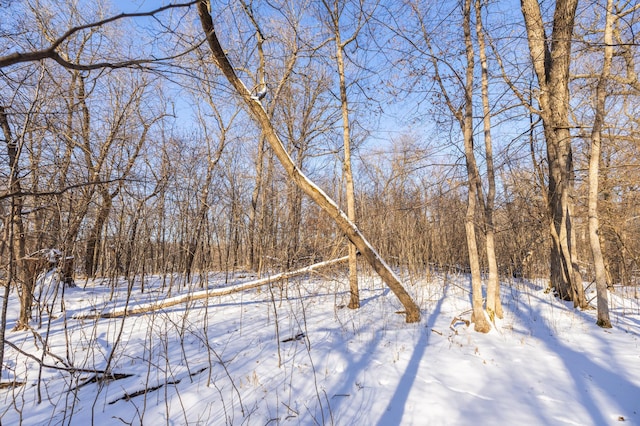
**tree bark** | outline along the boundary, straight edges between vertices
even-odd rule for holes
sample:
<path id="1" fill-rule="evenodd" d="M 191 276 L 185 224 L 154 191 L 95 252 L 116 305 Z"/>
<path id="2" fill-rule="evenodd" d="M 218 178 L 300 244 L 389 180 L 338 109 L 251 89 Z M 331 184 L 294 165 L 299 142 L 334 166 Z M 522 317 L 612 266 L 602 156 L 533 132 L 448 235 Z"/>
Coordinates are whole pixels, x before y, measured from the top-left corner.
<path id="1" fill-rule="evenodd" d="M 558 0 L 555 8 L 551 41 L 546 36 L 539 4 L 537 0 L 521 0 L 521 7 L 526 27 L 531 60 L 541 90 L 538 99 L 547 147 L 547 158 L 549 166 L 549 181 L 548 185 L 551 240 L 551 286 L 555 288 L 561 298 L 574 301 L 574 306 L 583 308 L 587 306 L 582 283 L 579 279 L 579 274 L 574 241 L 571 194 L 573 187 L 572 177 L 573 169 L 571 146 L 571 136 L 568 117 L 570 96 L 568 85 L 571 56 L 571 40 L 573 33 L 577 0 Z"/>
<path id="2" fill-rule="evenodd" d="M 465 104 L 463 123 L 463 134 L 468 182 L 468 193 L 467 210 L 465 218 L 465 226 L 472 285 L 472 320 L 476 332 L 488 332 L 491 328 L 484 315 L 482 291 L 482 281 L 476 236 L 475 221 L 476 207 L 479 196 L 480 178 L 475 159 L 473 133 L 473 88 L 475 57 L 471 35 L 471 0 L 465 0 L 463 14 L 463 30 L 465 38 L 466 59 Z"/>
<path id="3" fill-rule="evenodd" d="M 343 162 L 343 170 L 346 188 L 347 217 L 354 223 L 356 223 L 355 191 L 351 160 L 351 141 L 348 97 L 345 71 L 344 50 L 349 43 L 355 40 L 358 30 L 356 30 L 353 36 L 343 42 L 341 37 L 340 22 L 340 13 L 338 9 L 338 4 L 337 0 L 333 2 L 333 7 L 326 2 L 325 5 L 331 20 L 331 24 L 334 34 L 336 49 L 336 60 L 339 79 L 341 111 L 342 118 L 343 140 L 344 155 Z M 349 277 L 350 299 L 348 306 L 351 309 L 358 309 L 360 304 L 357 269 L 357 248 L 353 243 L 349 243 L 348 247 L 349 261 Z"/>
<path id="4" fill-rule="evenodd" d="M 201 0 L 198 4 L 198 11 L 201 23 L 216 64 L 247 106 L 251 116 L 262 130 L 267 141 L 290 178 L 315 202 L 332 218 L 344 234 L 354 243 L 365 259 L 381 277 L 399 299 L 406 309 L 406 322 L 416 322 L 420 320 L 420 311 L 418 307 L 404 288 L 395 274 L 365 238 L 357 227 L 345 214 L 330 197 L 310 180 L 294 163 L 284 147 L 260 101 L 251 97 L 251 93 L 237 76 L 217 38 L 209 10 L 209 4 L 207 0 Z"/>
<path id="5" fill-rule="evenodd" d="M 613 14 L 613 0 L 607 0 L 606 16 L 604 34 L 604 59 L 601 74 L 598 80 L 595 97 L 595 113 L 594 122 L 591 134 L 591 147 L 588 178 L 589 185 L 588 200 L 588 219 L 589 239 L 594 265 L 597 296 L 597 325 L 604 328 L 612 328 L 609 313 L 606 272 L 599 234 L 598 197 L 599 175 L 599 166 L 601 155 L 601 142 L 602 130 L 605 118 L 605 104 L 607 96 L 607 81 L 610 75 L 613 53 L 613 27 L 616 18 Z"/>
<path id="6" fill-rule="evenodd" d="M 4 106 L 0 105 L 0 123 L 6 144 L 10 170 L 8 187 L 11 194 L 10 219 L 8 227 L 7 240 L 9 247 L 10 270 L 9 275 L 10 279 L 7 285 L 11 284 L 12 279 L 21 284 L 20 307 L 19 317 L 14 330 L 23 330 L 28 329 L 31 316 L 33 281 L 30 276 L 25 262 L 26 252 L 26 240 L 24 224 L 22 220 L 23 199 L 19 173 L 19 165 L 20 149 L 13 137 L 6 112 Z"/>
<path id="7" fill-rule="evenodd" d="M 480 258 L 477 244 L 475 219 L 478 201 L 484 203 L 481 178 L 477 166 L 474 150 L 473 123 L 473 101 L 474 79 L 475 55 L 471 33 L 471 0 L 464 0 L 462 13 L 466 60 L 464 85 L 463 89 L 464 101 L 460 107 L 455 104 L 440 74 L 437 55 L 434 54 L 428 36 L 425 36 L 431 54 L 430 58 L 434 67 L 435 79 L 445 100 L 447 106 L 458 123 L 462 132 L 467 174 L 467 187 L 468 191 L 466 212 L 464 221 L 468 260 L 471 274 L 472 300 L 472 315 L 471 319 L 474 324 L 474 330 L 487 333 L 490 329 L 490 325 L 485 316 L 484 311 L 482 289 L 482 279 L 480 265 Z"/>
<path id="8" fill-rule="evenodd" d="M 341 106 L 343 122 L 344 168 L 344 173 L 346 188 L 347 216 L 354 224 L 356 221 L 355 190 L 351 162 L 350 124 L 349 123 L 348 104 L 346 87 L 346 83 L 342 50 L 344 46 L 340 45 L 339 37 L 337 41 L 338 45 L 337 53 L 340 82 Z M 354 244 L 350 243 L 348 247 L 349 257 L 349 277 L 350 299 L 348 307 L 352 309 L 356 309 L 360 307 L 357 268 L 357 249 Z"/>
<path id="9" fill-rule="evenodd" d="M 487 286 L 486 309 L 491 319 L 495 316 L 503 318 L 503 311 L 500 298 L 500 286 L 495 247 L 495 229 L 493 217 L 495 198 L 495 175 L 493 157 L 491 130 L 491 110 L 489 100 L 488 68 L 481 10 L 482 4 L 480 0 L 475 0 L 476 29 L 481 67 L 481 87 L 483 111 L 483 122 L 488 188 L 487 195 L 484 206 L 486 248 L 489 273 Z"/>
<path id="10" fill-rule="evenodd" d="M 102 233 L 106 222 L 112 209 L 113 199 L 106 188 L 101 187 L 100 192 L 103 202 L 100 207 L 95 221 L 87 239 L 85 254 L 85 273 L 88 278 L 94 278 L 101 254 Z"/>

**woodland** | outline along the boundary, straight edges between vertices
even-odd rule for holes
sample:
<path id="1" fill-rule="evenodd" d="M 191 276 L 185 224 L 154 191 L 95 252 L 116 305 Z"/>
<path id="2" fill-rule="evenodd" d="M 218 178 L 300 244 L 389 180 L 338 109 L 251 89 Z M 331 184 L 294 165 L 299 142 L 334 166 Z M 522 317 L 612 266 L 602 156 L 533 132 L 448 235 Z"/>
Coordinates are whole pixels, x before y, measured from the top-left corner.
<path id="1" fill-rule="evenodd" d="M 93 321 L 94 332 L 85 331 L 86 347 L 107 338 L 95 331 L 111 320 L 107 333 L 120 343 L 128 318 L 151 320 L 184 306 L 186 318 L 215 298 L 267 296 L 268 320 L 274 320 L 279 368 L 282 364 L 278 307 L 315 297 L 286 287 L 324 279 L 325 298 L 353 318 L 378 315 L 368 287 L 373 281 L 408 327 L 429 322 L 433 311 L 421 283 L 435 283 L 445 296 L 449 285 L 468 288 L 449 329 L 456 335 L 460 323 L 473 335 L 495 336 L 512 314 L 513 283 L 535 283 L 548 304 L 589 318 L 595 333 L 620 325 L 620 303 L 640 298 L 640 53 L 640 4 L 629 0 L 414 1 L 358 0 L 92 1 L 0 0 L 0 264 L 0 369 L 3 388 L 15 393 L 27 383 L 18 373 L 19 358 L 38 367 L 38 404 L 43 370 L 58 369 L 71 377 L 64 392 L 81 391 L 91 373 L 95 384 L 117 380 L 119 343 L 106 344 L 102 361 L 86 356 L 82 368 L 73 362 L 68 323 Z M 322 396 L 315 384 L 317 410 L 310 420 L 289 406 L 289 414 L 303 423 L 333 424 L 329 401 L 348 392 Z M 224 406 L 224 424 L 249 422 L 232 369 L 225 367 L 229 394 L 240 400 L 239 406 Z M 66 355 L 49 348 L 48 332 L 61 326 L 51 341 L 66 341 Z M 209 344 L 209 364 L 228 365 Z M 290 338 L 306 342 L 309 355 L 311 344 L 306 331 L 296 330 Z M 48 418 L 51 424 L 72 424 L 67 415 Z M 640 399 L 640 389 L 630 378 L 627 387 Z M 166 422 L 191 424 L 191 420 L 168 416 Z M 89 301 L 88 290 L 104 299 Z M 178 340 L 184 345 L 184 322 Z"/>

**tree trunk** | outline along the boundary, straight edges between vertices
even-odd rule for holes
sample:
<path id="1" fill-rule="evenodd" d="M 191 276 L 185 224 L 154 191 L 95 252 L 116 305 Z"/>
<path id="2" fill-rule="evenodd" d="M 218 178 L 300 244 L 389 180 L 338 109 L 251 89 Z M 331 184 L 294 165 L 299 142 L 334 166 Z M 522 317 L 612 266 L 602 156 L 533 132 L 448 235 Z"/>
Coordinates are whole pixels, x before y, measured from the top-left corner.
<path id="1" fill-rule="evenodd" d="M 78 200 L 69 197 L 69 212 L 67 224 L 60 223 L 61 230 L 60 230 L 63 254 L 72 253 L 83 222 L 89 210 L 90 204 L 96 190 L 96 185 L 87 185 L 81 192 L 82 197 Z M 81 144 L 87 167 L 88 183 L 93 183 L 97 184 L 99 180 L 98 171 L 99 168 L 94 165 L 93 156 L 93 148 L 91 144 L 91 118 L 87 101 L 88 96 L 85 85 L 85 77 L 78 76 L 77 85 L 77 101 L 81 116 L 80 141 L 76 141 L 70 138 L 67 143 L 73 146 Z M 63 228 L 67 232 L 61 232 Z"/>
<path id="2" fill-rule="evenodd" d="M 607 0 L 606 19 L 604 34 L 604 59 L 601 74 L 599 78 L 595 96 L 595 114 L 591 137 L 591 146 L 588 179 L 589 183 L 588 202 L 588 219 L 589 239 L 594 265 L 597 296 L 597 325 L 604 328 L 612 328 L 609 313 L 606 271 L 599 235 L 598 197 L 599 175 L 599 166 L 601 155 L 601 144 L 602 128 L 604 123 L 607 83 L 610 73 L 613 54 L 613 27 L 616 18 L 613 14 L 613 0 Z"/>
<path id="3" fill-rule="evenodd" d="M 476 237 L 475 222 L 476 207 L 479 194 L 480 178 L 475 159 L 473 135 L 473 88 L 475 59 L 471 37 L 471 0 L 465 0 L 463 14 L 463 29 L 465 37 L 466 56 L 465 107 L 463 122 L 463 135 L 465 151 L 468 182 L 468 195 L 467 210 L 465 220 L 465 226 L 472 285 L 472 320 L 476 332 L 487 332 L 491 329 L 484 315 L 482 291 L 482 281 Z"/>
<path id="4" fill-rule="evenodd" d="M 573 166 L 571 156 L 571 136 L 568 117 L 570 94 L 568 89 L 571 54 L 571 42 L 577 4 L 577 0 L 558 0 L 556 3 L 551 41 L 547 38 L 538 0 L 521 0 L 521 7 L 526 27 L 531 59 L 540 89 L 540 94 L 538 99 L 547 147 L 547 156 L 549 167 L 549 193 L 550 230 L 552 243 L 551 250 L 551 286 L 555 288 L 561 298 L 573 301 L 575 306 L 586 307 L 582 284 L 576 275 L 577 265 L 574 236 L 572 228 L 572 202 L 571 198 Z"/>
<path id="5" fill-rule="evenodd" d="M 259 198 L 263 185 L 264 152 L 265 148 L 265 144 L 264 137 L 260 136 L 259 140 L 255 163 L 256 167 L 256 174 L 254 186 L 251 197 L 251 207 L 249 211 L 249 243 L 248 254 L 249 258 L 248 263 L 249 269 L 255 271 L 259 270 L 258 253 L 258 238 L 260 234 L 258 231 L 258 223 L 261 222 L 258 215 L 258 204 Z"/>
<path id="6" fill-rule="evenodd" d="M 489 274 L 487 284 L 486 310 L 493 321 L 494 315 L 503 318 L 503 312 L 500 297 L 500 286 L 495 247 L 495 229 L 493 215 L 495 200 L 495 176 L 492 149 L 491 126 L 491 111 L 489 99 L 488 69 L 481 11 L 482 4 L 480 0 L 475 0 L 476 30 L 478 40 L 479 54 L 481 65 L 481 84 L 483 111 L 483 121 L 488 190 L 484 208 L 486 247 Z"/>
<path id="7" fill-rule="evenodd" d="M 215 110 L 218 121 L 221 129 L 220 142 L 213 156 L 209 145 L 207 152 L 207 168 L 204 185 L 199 198 L 199 207 L 196 219 L 196 226 L 192 231 L 190 236 L 188 231 L 186 236 L 189 240 L 186 257 L 186 263 L 185 267 L 187 276 L 187 282 L 191 282 L 191 275 L 196 253 L 201 245 L 205 230 L 205 226 L 208 222 L 209 202 L 209 196 L 212 183 L 214 169 L 217 165 L 222 155 L 223 150 L 226 143 L 226 130 L 221 117 Z M 205 285 L 202 281 L 200 284 Z"/>
<path id="8" fill-rule="evenodd" d="M 302 193 L 297 185 L 287 181 L 287 202 L 288 216 L 286 222 L 285 229 L 287 229 L 286 246 L 286 252 L 285 267 L 288 269 L 294 268 L 298 260 L 300 253 L 300 232 L 302 225 Z M 302 153 L 298 151 L 298 163 L 297 167 L 301 167 L 302 162 L 301 157 Z"/>
<path id="9" fill-rule="evenodd" d="M 100 252 L 102 240 L 102 233 L 106 222 L 110 214 L 113 203 L 111 195 L 106 188 L 101 188 L 100 192 L 102 197 L 103 202 L 99 209 L 95 222 L 89 234 L 85 254 L 85 272 L 88 278 L 94 278 L 101 254 Z"/>
<path id="10" fill-rule="evenodd" d="M 341 230 L 356 246 L 366 260 L 381 277 L 399 299 L 406 309 L 406 322 L 416 322 L 420 320 L 420 311 L 418 307 L 404 288 L 395 274 L 379 255 L 354 224 L 328 195 L 317 186 L 305 175 L 295 165 L 284 147 L 260 101 L 251 97 L 251 93 L 237 76 L 234 69 L 229 62 L 217 38 L 210 13 L 208 11 L 208 1 L 202 0 L 198 3 L 198 11 L 201 23 L 216 64 L 246 104 L 252 117 L 262 130 L 268 142 L 290 178 L 297 185 L 332 218 Z"/>
<path id="11" fill-rule="evenodd" d="M 326 5 L 331 17 L 334 33 L 336 48 L 336 57 L 339 79 L 342 121 L 344 154 L 343 163 L 343 170 L 346 186 L 347 217 L 354 223 L 356 223 L 355 191 L 351 160 L 351 143 L 349 109 L 345 71 L 344 54 L 344 50 L 347 44 L 355 39 L 355 35 L 347 41 L 343 43 L 341 39 L 341 33 L 339 25 L 339 14 L 337 1 L 335 2 L 333 10 L 327 5 Z M 353 243 L 349 243 L 348 251 L 349 257 L 349 277 L 350 299 L 348 306 L 351 309 L 358 309 L 360 305 L 357 269 L 357 249 Z"/>
<path id="12" fill-rule="evenodd" d="M 11 203 L 10 209 L 10 222 L 7 227 L 9 231 L 7 237 L 9 248 L 10 270 L 9 277 L 21 284 L 20 311 L 19 317 L 14 330 L 24 330 L 29 328 L 29 322 L 31 318 L 32 292 L 33 287 L 31 278 L 25 264 L 26 250 L 26 239 L 24 225 L 22 220 L 23 200 L 19 174 L 19 163 L 20 149 L 13 137 L 6 112 L 4 106 L 0 105 L 0 123 L 6 143 L 10 171 L 8 185 Z M 11 281 L 6 285 L 10 285 Z"/>

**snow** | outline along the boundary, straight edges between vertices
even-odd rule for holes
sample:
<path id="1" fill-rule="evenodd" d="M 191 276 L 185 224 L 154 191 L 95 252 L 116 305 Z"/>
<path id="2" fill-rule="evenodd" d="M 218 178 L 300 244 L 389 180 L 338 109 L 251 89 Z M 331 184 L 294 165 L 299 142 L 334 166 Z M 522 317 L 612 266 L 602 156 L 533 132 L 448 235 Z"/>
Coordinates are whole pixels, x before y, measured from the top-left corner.
<path id="1" fill-rule="evenodd" d="M 580 311 L 546 293 L 542 281 L 513 280 L 503 283 L 502 294 L 505 316 L 489 334 L 478 334 L 457 318 L 469 319 L 470 298 L 468 276 L 433 274 L 429 280 L 415 281 L 406 287 L 422 308 L 422 321 L 406 325 L 401 304 L 377 277 L 361 277 L 362 306 L 358 311 L 348 310 L 347 276 L 316 275 L 302 276 L 281 284 L 175 305 L 161 311 L 118 318 L 80 319 L 93 310 L 122 309 L 130 287 L 129 308 L 165 299 L 169 287 L 160 277 L 145 277 L 144 294 L 139 283 L 94 281 L 64 291 L 64 306 L 48 298 L 49 309 L 34 313 L 33 331 L 7 332 L 6 339 L 21 352 L 6 344 L 2 383 L 15 380 L 26 385 L 0 388 L 0 422 L 4 425 L 168 424 L 173 425 L 277 424 L 394 425 L 537 424 L 570 425 L 640 424 L 640 302 L 622 287 L 610 294 L 613 329 L 605 330 L 595 326 L 595 311 Z M 17 294 L 13 293 L 9 305 L 8 330 L 14 327 L 18 316 Z M 176 280 L 171 289 L 172 296 L 203 290 L 198 283 L 184 287 Z M 48 274 L 39 285 L 51 297 L 56 275 Z M 209 275 L 208 289 L 224 287 L 224 276 Z M 119 379 L 95 380 L 96 372 L 109 368 Z M 250 280 L 236 276 L 231 285 Z"/>

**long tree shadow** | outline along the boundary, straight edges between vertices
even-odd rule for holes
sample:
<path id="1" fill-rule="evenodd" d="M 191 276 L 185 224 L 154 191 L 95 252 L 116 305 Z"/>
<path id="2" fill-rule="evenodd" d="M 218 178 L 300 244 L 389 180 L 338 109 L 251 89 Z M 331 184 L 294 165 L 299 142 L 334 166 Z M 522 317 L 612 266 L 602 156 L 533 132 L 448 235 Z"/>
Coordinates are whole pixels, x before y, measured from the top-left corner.
<path id="1" fill-rule="evenodd" d="M 533 335 L 539 337 L 541 341 L 547 343 L 547 347 L 560 357 L 566 370 L 570 375 L 576 388 L 582 406 L 589 414 L 594 424 L 600 425 L 609 424 L 614 420 L 603 413 L 600 402 L 594 397 L 594 387 L 598 388 L 599 392 L 610 395 L 609 401 L 616 403 L 619 414 L 627 420 L 633 420 L 640 421 L 640 386 L 613 369 L 609 369 L 595 362 L 582 353 L 569 346 L 556 336 L 558 335 L 545 320 L 531 322 L 531 331 Z M 544 313 L 527 303 L 507 304 L 503 308 L 511 310 L 517 318 L 544 318 Z M 607 341 L 602 341 L 602 347 L 607 348 Z M 601 358 L 607 358 L 606 352 Z M 575 311 L 582 315 L 586 314 Z"/>
<path id="2" fill-rule="evenodd" d="M 420 328 L 420 337 L 414 348 L 412 355 L 404 372 L 398 383 L 395 391 L 388 403 L 384 413 L 377 423 L 380 426 L 384 426 L 400 424 L 405 411 L 406 405 L 409 395 L 419 371 L 420 366 L 429 341 L 429 324 L 434 324 L 436 319 L 440 314 L 444 300 L 447 296 L 447 290 L 449 286 L 448 283 L 444 289 L 442 295 L 438 300 L 434 309 L 431 313 L 426 321 L 426 327 Z"/>
<path id="3" fill-rule="evenodd" d="M 332 413 L 339 413 L 341 405 L 348 404 L 352 406 L 359 402 L 361 407 L 354 409 L 350 406 L 350 411 L 369 413 L 371 405 L 377 403 L 372 400 L 374 392 L 367 392 L 367 383 L 366 372 L 371 369 L 372 364 L 379 355 L 379 348 L 383 340 L 385 330 L 380 328 L 379 324 L 369 322 L 369 329 L 362 329 L 357 332 L 361 337 L 367 333 L 371 333 L 368 343 L 356 353 L 352 352 L 345 346 L 342 356 L 346 363 L 341 381 L 341 386 L 330 390 L 329 398 Z M 361 292 L 370 294 L 370 296 L 361 298 L 361 306 L 363 307 L 376 300 L 391 297 L 389 288 L 384 288 Z M 334 345 L 330 350 L 335 353 L 338 346 Z M 367 398 L 368 394 L 372 397 Z"/>

